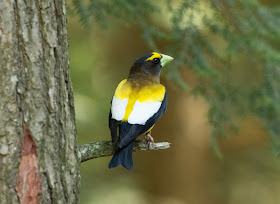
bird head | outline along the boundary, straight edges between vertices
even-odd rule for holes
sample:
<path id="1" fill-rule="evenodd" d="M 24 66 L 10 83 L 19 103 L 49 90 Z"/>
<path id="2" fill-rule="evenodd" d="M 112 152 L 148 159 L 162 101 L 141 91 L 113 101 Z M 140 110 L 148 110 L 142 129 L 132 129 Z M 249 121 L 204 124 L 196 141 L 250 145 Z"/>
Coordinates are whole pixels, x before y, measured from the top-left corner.
<path id="1" fill-rule="evenodd" d="M 159 81 L 160 74 L 161 68 L 173 60 L 174 59 L 170 56 L 155 52 L 153 52 L 145 55 L 136 60 L 132 65 L 130 69 L 130 73 L 129 76 L 142 75 L 147 75 L 152 77 L 158 80 Z"/>

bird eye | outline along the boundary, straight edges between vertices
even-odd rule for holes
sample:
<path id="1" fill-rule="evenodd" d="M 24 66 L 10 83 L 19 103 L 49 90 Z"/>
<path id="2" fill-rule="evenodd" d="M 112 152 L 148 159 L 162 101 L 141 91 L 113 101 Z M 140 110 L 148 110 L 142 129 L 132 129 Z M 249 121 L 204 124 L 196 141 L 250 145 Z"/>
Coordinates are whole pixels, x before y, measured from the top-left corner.
<path id="1" fill-rule="evenodd" d="M 160 58 L 154 58 L 153 61 L 153 63 L 158 64 L 160 60 L 158 59 Z"/>

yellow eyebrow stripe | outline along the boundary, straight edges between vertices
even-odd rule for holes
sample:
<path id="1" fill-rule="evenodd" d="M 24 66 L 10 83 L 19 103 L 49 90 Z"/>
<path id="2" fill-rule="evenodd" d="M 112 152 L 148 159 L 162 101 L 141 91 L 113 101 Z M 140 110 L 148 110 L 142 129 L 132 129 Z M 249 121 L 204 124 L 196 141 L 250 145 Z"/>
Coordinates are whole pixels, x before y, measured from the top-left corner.
<path id="1" fill-rule="evenodd" d="M 153 60 L 154 58 L 158 58 L 161 59 L 162 57 L 159 53 L 155 52 L 151 53 L 154 54 L 152 56 L 146 59 L 146 61 Z"/>

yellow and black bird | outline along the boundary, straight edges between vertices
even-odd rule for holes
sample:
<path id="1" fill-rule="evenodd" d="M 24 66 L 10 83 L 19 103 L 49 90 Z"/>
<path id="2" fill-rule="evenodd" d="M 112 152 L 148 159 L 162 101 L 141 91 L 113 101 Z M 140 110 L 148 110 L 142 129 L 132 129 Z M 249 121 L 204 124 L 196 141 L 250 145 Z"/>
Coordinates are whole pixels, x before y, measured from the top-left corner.
<path id="1" fill-rule="evenodd" d="M 117 143 L 117 148 L 109 164 L 109 168 L 113 168 L 121 164 L 127 169 L 129 170 L 133 168 L 132 152 L 133 150 L 133 141 L 139 136 L 146 133 L 148 142 L 153 142 L 153 138 L 151 136 L 151 130 L 159 118 L 165 113 L 167 106 L 167 96 L 165 88 L 160 82 L 160 76 L 161 68 L 174 59 L 170 56 L 155 52 L 152 52 L 141 57 L 132 64 L 128 78 L 120 82 L 116 90 L 111 103 L 111 108 L 109 116 L 109 126 L 113 143 Z"/>

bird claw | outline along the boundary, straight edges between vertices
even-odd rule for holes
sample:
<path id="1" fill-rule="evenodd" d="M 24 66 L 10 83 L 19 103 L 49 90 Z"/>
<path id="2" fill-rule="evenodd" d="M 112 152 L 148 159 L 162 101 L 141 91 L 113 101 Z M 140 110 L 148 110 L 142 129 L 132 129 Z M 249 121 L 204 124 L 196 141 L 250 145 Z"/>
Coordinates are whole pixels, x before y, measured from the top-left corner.
<path id="1" fill-rule="evenodd" d="M 148 143 L 148 148 L 150 151 L 151 147 L 151 143 L 154 143 L 154 140 L 152 136 L 151 137 L 151 132 L 148 132 L 145 137 L 145 139 Z"/>

